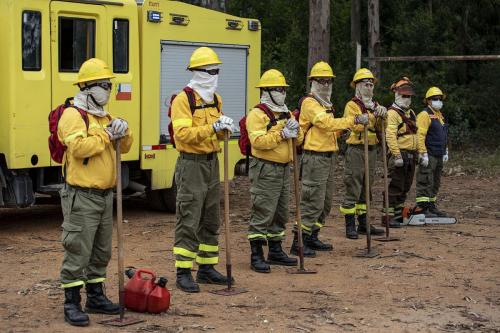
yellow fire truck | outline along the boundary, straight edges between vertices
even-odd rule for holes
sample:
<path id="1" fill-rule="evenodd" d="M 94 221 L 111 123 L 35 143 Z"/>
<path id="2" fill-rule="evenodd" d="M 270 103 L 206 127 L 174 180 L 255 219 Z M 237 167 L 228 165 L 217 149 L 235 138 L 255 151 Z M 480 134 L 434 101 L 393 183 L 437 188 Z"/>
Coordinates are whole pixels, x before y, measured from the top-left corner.
<path id="1" fill-rule="evenodd" d="M 236 121 L 243 117 L 247 109 L 258 102 L 258 91 L 255 87 L 260 73 L 260 24 L 258 20 L 242 18 L 175 1 L 163 0 L 140 1 L 128 0 L 17 0 L 0 2 L 0 44 L 3 50 L 0 54 L 0 189 L 0 207 L 26 207 L 34 204 L 38 194 L 55 195 L 62 184 L 61 167 L 51 160 L 48 148 L 48 113 L 68 98 L 75 95 L 76 89 L 72 84 L 76 79 L 79 67 L 87 59 L 95 57 L 105 60 L 116 74 L 108 110 L 114 115 L 127 119 L 135 137 L 133 148 L 123 159 L 123 180 L 125 191 L 129 193 L 145 192 L 153 208 L 169 211 L 175 211 L 175 191 L 174 168 L 178 152 L 169 143 L 168 127 L 169 119 L 167 114 L 172 94 L 179 92 L 189 81 L 191 74 L 186 69 L 191 52 L 199 46 L 209 46 L 217 52 L 222 62 L 218 91 L 223 98 L 223 112 Z M 237 141 L 238 133 L 234 133 L 229 146 L 230 174 L 232 178 L 236 166 L 243 158 L 239 151 Z"/>

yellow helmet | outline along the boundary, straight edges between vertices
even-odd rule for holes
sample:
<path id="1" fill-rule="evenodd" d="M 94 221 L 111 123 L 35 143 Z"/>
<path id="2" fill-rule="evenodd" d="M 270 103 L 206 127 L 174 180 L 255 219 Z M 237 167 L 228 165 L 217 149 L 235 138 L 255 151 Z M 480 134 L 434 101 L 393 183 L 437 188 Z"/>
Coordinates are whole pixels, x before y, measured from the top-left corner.
<path id="1" fill-rule="evenodd" d="M 329 64 L 323 61 L 320 61 L 315 64 L 311 69 L 311 70 L 310 74 L 308 78 L 316 78 L 314 77 L 321 78 L 331 78 L 335 77 L 335 76 L 331 67 Z"/>
<path id="2" fill-rule="evenodd" d="M 285 78 L 281 72 L 275 69 L 270 69 L 263 73 L 256 88 L 277 87 L 287 87 L 289 86 L 286 82 Z"/>
<path id="3" fill-rule="evenodd" d="M 116 78 L 115 77 L 112 72 L 108 66 L 105 62 L 96 58 L 92 58 L 85 61 L 81 66 L 78 74 L 78 78 L 74 85 L 91 81 Z"/>
<path id="4" fill-rule="evenodd" d="M 424 100 L 423 99 L 424 103 L 427 103 L 427 99 L 434 96 L 443 96 L 443 100 L 444 98 L 445 100 L 446 96 L 439 87 L 432 87 L 427 90 Z"/>
<path id="5" fill-rule="evenodd" d="M 376 80 L 373 74 L 369 69 L 365 68 L 360 68 L 360 69 L 356 71 L 351 82 L 351 87 L 353 87 L 354 88 L 356 83 L 364 79 L 373 79 L 375 83 L 376 81 Z"/>
<path id="6" fill-rule="evenodd" d="M 219 58 L 216 52 L 212 49 L 208 47 L 201 47 L 195 50 L 194 50 L 190 58 L 188 69 L 191 69 L 203 66 L 220 64 L 222 63 Z"/>

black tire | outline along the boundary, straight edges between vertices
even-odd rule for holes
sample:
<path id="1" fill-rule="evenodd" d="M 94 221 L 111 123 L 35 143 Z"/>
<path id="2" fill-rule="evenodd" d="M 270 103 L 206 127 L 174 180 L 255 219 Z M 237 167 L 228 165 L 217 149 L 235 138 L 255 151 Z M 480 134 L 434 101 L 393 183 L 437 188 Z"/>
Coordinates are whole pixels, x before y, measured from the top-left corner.
<path id="1" fill-rule="evenodd" d="M 176 209 L 176 199 L 177 189 L 174 181 L 171 188 L 158 190 L 151 190 L 146 192 L 147 198 L 152 209 L 165 212 L 171 213 L 175 213 Z"/>

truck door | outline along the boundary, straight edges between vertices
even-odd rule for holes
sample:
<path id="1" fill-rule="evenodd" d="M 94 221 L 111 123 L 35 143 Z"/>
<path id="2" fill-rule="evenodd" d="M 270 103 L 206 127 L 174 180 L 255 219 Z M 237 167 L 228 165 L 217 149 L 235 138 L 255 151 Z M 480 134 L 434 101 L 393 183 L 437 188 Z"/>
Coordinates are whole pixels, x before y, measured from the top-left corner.
<path id="1" fill-rule="evenodd" d="M 51 17 L 51 46 L 52 98 L 51 103 L 52 109 L 58 105 L 63 103 L 67 97 L 74 96 L 78 89 L 72 84 L 76 81 L 78 71 L 82 63 L 86 60 L 90 58 L 96 57 L 107 61 L 108 57 L 107 51 L 107 36 L 105 28 L 108 25 L 106 21 L 106 7 L 102 5 L 56 1 L 52 1 L 50 5 Z"/>

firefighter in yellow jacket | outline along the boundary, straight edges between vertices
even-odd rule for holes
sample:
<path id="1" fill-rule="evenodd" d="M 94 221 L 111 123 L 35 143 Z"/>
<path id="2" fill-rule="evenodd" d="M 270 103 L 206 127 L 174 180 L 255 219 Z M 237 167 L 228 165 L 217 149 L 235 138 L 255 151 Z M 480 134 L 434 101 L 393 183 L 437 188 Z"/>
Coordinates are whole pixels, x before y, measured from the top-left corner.
<path id="1" fill-rule="evenodd" d="M 414 112 L 410 107 L 413 95 L 414 97 L 413 84 L 407 77 L 403 77 L 394 83 L 391 88 L 395 95 L 394 103 L 388 108 L 386 131 L 386 140 L 390 156 L 388 160 L 388 165 L 390 182 L 388 187 L 389 207 L 389 226 L 395 228 L 400 227 L 403 220 L 402 213 L 407 195 L 412 185 L 415 172 L 415 168 L 418 155 L 417 150 L 417 134 L 416 117 Z M 383 220 L 381 224 L 385 226 L 387 221 Z"/>
<path id="2" fill-rule="evenodd" d="M 222 99 L 216 92 L 220 61 L 218 55 L 209 47 L 200 47 L 191 54 L 188 69 L 194 74 L 186 88 L 172 101 L 171 115 L 176 148 L 180 153 L 176 163 L 175 180 L 177 185 L 175 242 L 173 252 L 176 258 L 177 277 L 176 286 L 184 292 L 199 292 L 198 283 L 217 284 L 226 284 L 228 279 L 213 268 L 219 262 L 219 248 L 218 241 L 220 221 L 220 199 L 219 190 L 220 186 L 218 153 L 220 149 L 219 140 L 223 138 L 225 130 L 232 131 L 233 120 L 222 114 Z M 195 283 L 191 271 L 194 260 L 199 266 Z M 194 104 L 192 109 L 189 101 Z"/>
<path id="3" fill-rule="evenodd" d="M 368 138 L 364 137 L 364 125 L 359 124 L 354 127 L 346 141 L 348 146 L 345 155 L 344 180 L 346 191 L 343 202 L 340 208 L 340 212 L 345 215 L 346 237 L 350 239 L 358 239 L 358 233 L 362 234 L 366 233 L 366 200 L 370 200 L 370 198 L 365 198 L 364 173 L 364 141 L 367 139 L 369 147 L 369 168 L 370 190 L 374 179 L 378 140 L 376 131 L 380 130 L 381 122 L 377 119 L 381 117 L 386 118 L 387 109 L 373 101 L 373 92 L 375 79 L 371 71 L 365 68 L 361 68 L 354 75 L 351 85 L 355 90 L 355 96 L 346 104 L 344 112 L 344 117 L 350 118 L 363 114 L 368 114 L 369 118 L 368 131 Z M 376 228 L 370 223 L 371 229 L 370 230 L 372 235 L 382 235 L 384 231 Z M 355 215 L 358 215 L 358 229 L 355 228 Z"/>
<path id="4" fill-rule="evenodd" d="M 332 69 L 328 63 L 321 61 L 313 66 L 309 75 L 310 83 L 310 94 L 301 100 L 299 122 L 301 128 L 305 134 L 304 147 L 301 166 L 302 172 L 302 192 L 300 205 L 302 226 L 304 239 L 304 255 L 310 257 L 315 256 L 315 251 L 331 251 L 333 246 L 320 240 L 318 236 L 321 229 L 324 225 L 326 218 L 330 213 L 334 190 L 334 173 L 337 151 L 338 151 L 336 135 L 336 131 L 348 129 L 355 125 L 368 123 L 368 115 L 364 114 L 347 118 L 334 118 L 334 113 L 331 97 L 334 74 Z M 298 255 L 298 244 L 296 236 L 291 248 L 291 254 Z"/>
<path id="5" fill-rule="evenodd" d="M 113 117 L 103 108 L 109 101 L 112 84 L 109 80 L 115 77 L 106 64 L 101 60 L 93 58 L 83 63 L 78 74 L 78 79 L 75 84 L 81 89 L 74 98 L 74 106 L 84 110 L 88 117 L 88 127 L 82 116 L 73 106 L 64 111 L 58 123 L 58 138 L 67 147 L 63 164 L 65 184 L 60 193 L 64 220 L 63 224 L 62 241 L 65 251 L 60 277 L 65 296 L 64 313 L 66 321 L 75 326 L 86 326 L 90 322 L 87 314 L 82 311 L 81 304 L 80 290 L 85 284 L 87 295 L 85 308 L 86 312 L 117 314 L 120 306 L 111 302 L 104 293 L 103 284 L 106 278 L 106 269 L 112 253 L 113 192 L 116 182 L 115 159 L 116 155 L 113 141 L 120 138 L 121 152 L 128 152 L 132 143 L 132 135 L 125 120 Z"/>
<path id="6" fill-rule="evenodd" d="M 426 105 L 424 109 L 417 117 L 418 134 L 419 146 L 418 146 L 420 162 L 417 172 L 416 193 L 417 212 L 426 215 L 426 217 L 448 217 L 448 214 L 440 210 L 436 207 L 437 195 L 439 191 L 443 164 L 447 162 L 449 158 L 448 150 L 447 146 L 448 142 L 448 125 L 442 112 L 443 102 L 446 96 L 439 87 L 430 87 L 426 93 L 424 101 Z"/>
<path id="7" fill-rule="evenodd" d="M 249 169 L 249 177 L 251 184 L 250 191 L 252 202 L 250 221 L 248 233 L 251 249 L 251 269 L 257 272 L 264 273 L 270 272 L 269 264 L 292 266 L 297 265 L 297 260 L 286 255 L 282 248 L 282 242 L 285 236 L 285 227 L 289 217 L 289 192 L 290 164 L 293 154 L 292 138 L 297 138 L 298 144 L 302 143 L 303 133 L 298 123 L 292 116 L 285 103 L 287 83 L 282 73 L 272 68 L 263 74 L 257 86 L 261 91 L 260 103 L 249 112 L 246 121 L 247 128 L 253 157 L 250 162 Z M 268 262 L 264 260 L 263 246 L 267 243 L 269 247 Z"/>

